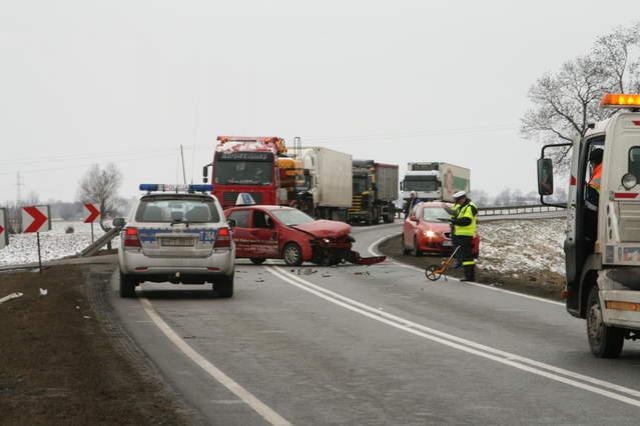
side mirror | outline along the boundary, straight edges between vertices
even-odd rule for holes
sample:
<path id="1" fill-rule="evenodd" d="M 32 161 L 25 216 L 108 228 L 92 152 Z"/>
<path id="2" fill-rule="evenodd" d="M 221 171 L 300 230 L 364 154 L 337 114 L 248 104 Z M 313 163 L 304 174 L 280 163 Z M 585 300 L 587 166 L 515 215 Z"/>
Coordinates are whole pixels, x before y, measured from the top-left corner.
<path id="1" fill-rule="evenodd" d="M 538 187 L 538 192 L 541 196 L 552 195 L 554 191 L 553 172 L 553 163 L 551 159 L 546 158 L 542 158 L 537 160 Z"/>
<path id="2" fill-rule="evenodd" d="M 203 183 L 207 183 L 208 181 L 208 165 L 207 165 L 203 167 L 202 174 L 202 179 Z"/>
<path id="3" fill-rule="evenodd" d="M 126 221 L 125 218 L 121 217 L 118 217 L 113 219 L 112 223 L 115 228 L 122 228 L 126 225 Z"/>
<path id="4" fill-rule="evenodd" d="M 232 229 L 236 227 L 236 220 L 232 219 L 228 219 L 227 222 L 230 228 Z"/>

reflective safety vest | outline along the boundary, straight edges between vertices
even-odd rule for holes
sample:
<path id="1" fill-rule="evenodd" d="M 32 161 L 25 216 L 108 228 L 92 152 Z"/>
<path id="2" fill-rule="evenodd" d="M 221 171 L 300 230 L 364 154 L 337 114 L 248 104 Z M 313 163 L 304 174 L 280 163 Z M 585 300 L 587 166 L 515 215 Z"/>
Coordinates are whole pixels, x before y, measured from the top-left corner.
<path id="1" fill-rule="evenodd" d="M 588 183 L 588 185 L 599 193 L 600 192 L 601 184 L 602 167 L 602 163 L 601 163 L 597 165 L 596 165 L 594 169 L 593 173 Z"/>
<path id="2" fill-rule="evenodd" d="M 457 236 L 476 236 L 476 219 L 477 209 L 476 205 L 472 202 L 468 202 L 468 203 L 459 207 L 457 218 L 467 218 L 471 219 L 471 223 L 465 226 L 455 225 L 454 230 L 454 234 Z"/>

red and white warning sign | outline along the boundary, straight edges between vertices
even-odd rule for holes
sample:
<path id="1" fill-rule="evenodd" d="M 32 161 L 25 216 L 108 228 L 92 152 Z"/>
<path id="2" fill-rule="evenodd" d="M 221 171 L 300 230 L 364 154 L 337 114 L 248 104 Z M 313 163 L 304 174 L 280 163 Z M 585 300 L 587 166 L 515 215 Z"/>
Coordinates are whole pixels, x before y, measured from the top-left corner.
<path id="1" fill-rule="evenodd" d="M 96 204 L 90 203 L 86 203 L 88 204 L 84 204 L 85 209 L 88 213 L 88 216 L 84 219 L 84 223 L 92 223 L 100 216 L 100 212 Z"/>
<path id="2" fill-rule="evenodd" d="M 48 205 L 42 205 L 38 206 L 30 206 L 22 208 L 22 231 L 25 233 L 29 233 L 49 231 L 51 229 L 50 210 Z"/>
<path id="3" fill-rule="evenodd" d="M 0 249 L 2 249 L 8 245 L 9 243 L 8 229 L 6 209 L 4 208 L 0 208 Z"/>

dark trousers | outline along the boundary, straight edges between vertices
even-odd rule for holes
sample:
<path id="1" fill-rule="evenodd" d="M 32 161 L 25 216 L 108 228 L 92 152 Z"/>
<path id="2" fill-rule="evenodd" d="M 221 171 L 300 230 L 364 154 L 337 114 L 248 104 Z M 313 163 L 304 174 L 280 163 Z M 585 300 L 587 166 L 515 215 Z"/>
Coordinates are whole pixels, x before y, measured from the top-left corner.
<path id="1" fill-rule="evenodd" d="M 473 237 L 469 236 L 456 236 L 457 241 L 461 248 L 459 252 L 463 267 L 465 278 L 467 280 L 475 281 L 475 261 L 473 256 L 472 247 L 472 241 Z"/>

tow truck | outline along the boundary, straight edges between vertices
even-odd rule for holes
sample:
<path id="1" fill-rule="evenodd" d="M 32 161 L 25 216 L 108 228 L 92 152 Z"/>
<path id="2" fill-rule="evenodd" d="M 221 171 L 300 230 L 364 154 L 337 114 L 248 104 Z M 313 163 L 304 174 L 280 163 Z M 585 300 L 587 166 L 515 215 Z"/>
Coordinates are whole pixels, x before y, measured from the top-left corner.
<path id="1" fill-rule="evenodd" d="M 597 358 L 616 358 L 621 354 L 625 339 L 638 339 L 640 335 L 640 94 L 605 94 L 600 107 L 617 109 L 613 116 L 603 121 L 591 124 L 583 137 L 578 137 L 571 143 L 545 145 L 537 162 L 538 190 L 542 203 L 567 208 L 567 223 L 564 247 L 566 259 L 566 287 L 564 293 L 568 312 L 575 317 L 586 319 L 587 333 L 590 349 Z M 554 193 L 554 155 L 548 152 L 557 149 L 562 150 L 556 154 L 571 155 L 568 198 L 566 205 L 548 202 L 546 197 Z M 593 187 L 588 184 L 601 157 L 602 170 L 599 193 L 594 194 Z"/>
<path id="2" fill-rule="evenodd" d="M 213 162 L 204 166 L 203 171 L 203 183 L 208 181 L 208 168 L 212 167 L 212 182 L 214 186 L 214 193 L 224 208 L 232 207 L 240 193 L 248 193 L 258 204 L 281 205 L 287 205 L 289 196 L 287 189 L 281 186 L 281 176 L 278 162 L 286 157 L 287 149 L 283 139 L 278 137 L 253 137 L 219 136 L 214 156 Z M 286 168 L 291 168 L 288 163 Z"/>

